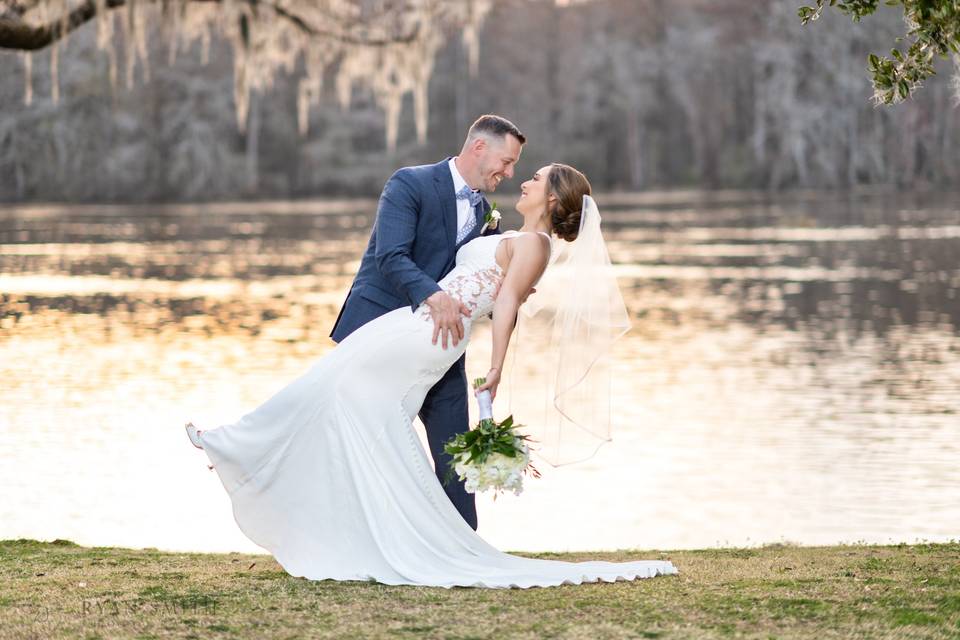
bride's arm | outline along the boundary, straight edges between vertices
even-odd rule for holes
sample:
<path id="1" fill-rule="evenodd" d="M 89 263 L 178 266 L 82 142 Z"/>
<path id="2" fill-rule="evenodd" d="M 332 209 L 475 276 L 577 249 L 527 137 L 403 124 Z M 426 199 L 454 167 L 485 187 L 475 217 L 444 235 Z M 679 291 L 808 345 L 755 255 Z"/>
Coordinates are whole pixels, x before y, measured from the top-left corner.
<path id="1" fill-rule="evenodd" d="M 515 325 L 519 306 L 543 272 L 549 258 L 549 246 L 540 234 L 529 233 L 520 235 L 503 241 L 512 243 L 513 254 L 511 258 L 493 306 L 492 338 L 493 344 L 491 362 L 491 368 L 486 377 L 486 383 L 477 390 L 490 389 L 492 397 L 495 397 L 510 338 Z"/>

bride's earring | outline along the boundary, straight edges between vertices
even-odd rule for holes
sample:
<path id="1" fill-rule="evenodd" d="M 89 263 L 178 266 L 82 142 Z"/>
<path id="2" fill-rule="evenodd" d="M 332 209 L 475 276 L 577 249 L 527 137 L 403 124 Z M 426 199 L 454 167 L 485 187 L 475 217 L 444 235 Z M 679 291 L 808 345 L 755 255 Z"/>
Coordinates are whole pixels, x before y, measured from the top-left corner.
<path id="1" fill-rule="evenodd" d="M 203 431 L 197 429 L 191 422 L 187 422 L 185 426 L 186 433 L 189 439 L 194 446 L 199 449 L 203 449 L 202 445 L 199 438 L 199 434 Z"/>

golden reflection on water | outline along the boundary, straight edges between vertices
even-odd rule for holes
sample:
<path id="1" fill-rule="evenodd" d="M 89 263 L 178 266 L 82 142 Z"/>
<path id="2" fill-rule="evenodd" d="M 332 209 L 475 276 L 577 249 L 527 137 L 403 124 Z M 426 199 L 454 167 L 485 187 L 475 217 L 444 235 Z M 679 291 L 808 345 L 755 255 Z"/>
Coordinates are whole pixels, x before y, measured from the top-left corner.
<path id="1" fill-rule="evenodd" d="M 587 462 L 554 469 L 541 462 L 542 480 L 528 482 L 523 496 L 480 497 L 480 534 L 503 549 L 549 550 L 639 547 L 680 548 L 790 540 L 806 544 L 952 538 L 960 531 L 960 506 L 955 499 L 960 445 L 960 358 L 956 212 L 935 202 L 887 205 L 871 200 L 814 207 L 807 202 L 764 203 L 721 198 L 715 205 L 666 196 L 660 204 L 619 195 L 604 213 L 610 247 L 635 324 L 614 354 L 615 438 Z M 189 207 L 183 209 L 7 208 L 0 215 L 0 537 L 68 538 L 86 544 L 205 550 L 257 550 L 235 527 L 225 493 L 202 453 L 189 446 L 181 426 L 188 419 L 203 426 L 233 421 L 291 381 L 334 345 L 327 336 L 365 245 L 371 217 L 353 201 L 341 204 Z M 489 328 L 479 327 L 468 352 L 468 374 L 482 375 L 489 355 Z"/>

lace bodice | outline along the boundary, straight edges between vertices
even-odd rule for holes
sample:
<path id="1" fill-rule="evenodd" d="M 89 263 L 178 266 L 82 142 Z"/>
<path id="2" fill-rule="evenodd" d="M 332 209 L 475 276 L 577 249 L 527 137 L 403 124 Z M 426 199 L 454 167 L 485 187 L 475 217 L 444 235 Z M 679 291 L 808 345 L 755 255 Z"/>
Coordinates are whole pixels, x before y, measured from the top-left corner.
<path id="1" fill-rule="evenodd" d="M 438 282 L 439 286 L 453 297 L 466 305 L 471 313 L 471 319 L 488 315 L 492 310 L 495 292 L 505 273 L 496 262 L 495 254 L 501 240 L 526 232 L 510 230 L 499 234 L 478 237 L 464 244 L 457 252 L 455 267 Z M 416 312 L 429 319 L 430 315 L 428 305 L 421 305 Z"/>

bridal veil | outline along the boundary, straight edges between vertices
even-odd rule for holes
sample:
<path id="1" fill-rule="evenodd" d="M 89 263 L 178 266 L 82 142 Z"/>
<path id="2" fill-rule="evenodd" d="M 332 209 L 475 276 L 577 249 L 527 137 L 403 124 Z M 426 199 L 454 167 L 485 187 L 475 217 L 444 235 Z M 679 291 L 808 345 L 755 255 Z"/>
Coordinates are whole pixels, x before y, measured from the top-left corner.
<path id="1" fill-rule="evenodd" d="M 511 412 L 534 441 L 531 446 L 537 456 L 555 467 L 591 458 L 603 443 L 611 440 L 611 365 L 609 356 L 614 344 L 632 325 L 614 273 L 601 229 L 601 219 L 595 200 L 589 195 L 584 195 L 582 205 L 579 233 L 573 243 L 552 238 L 553 246 L 549 264 L 536 286 L 536 290 L 520 308 L 507 378 Z"/>

